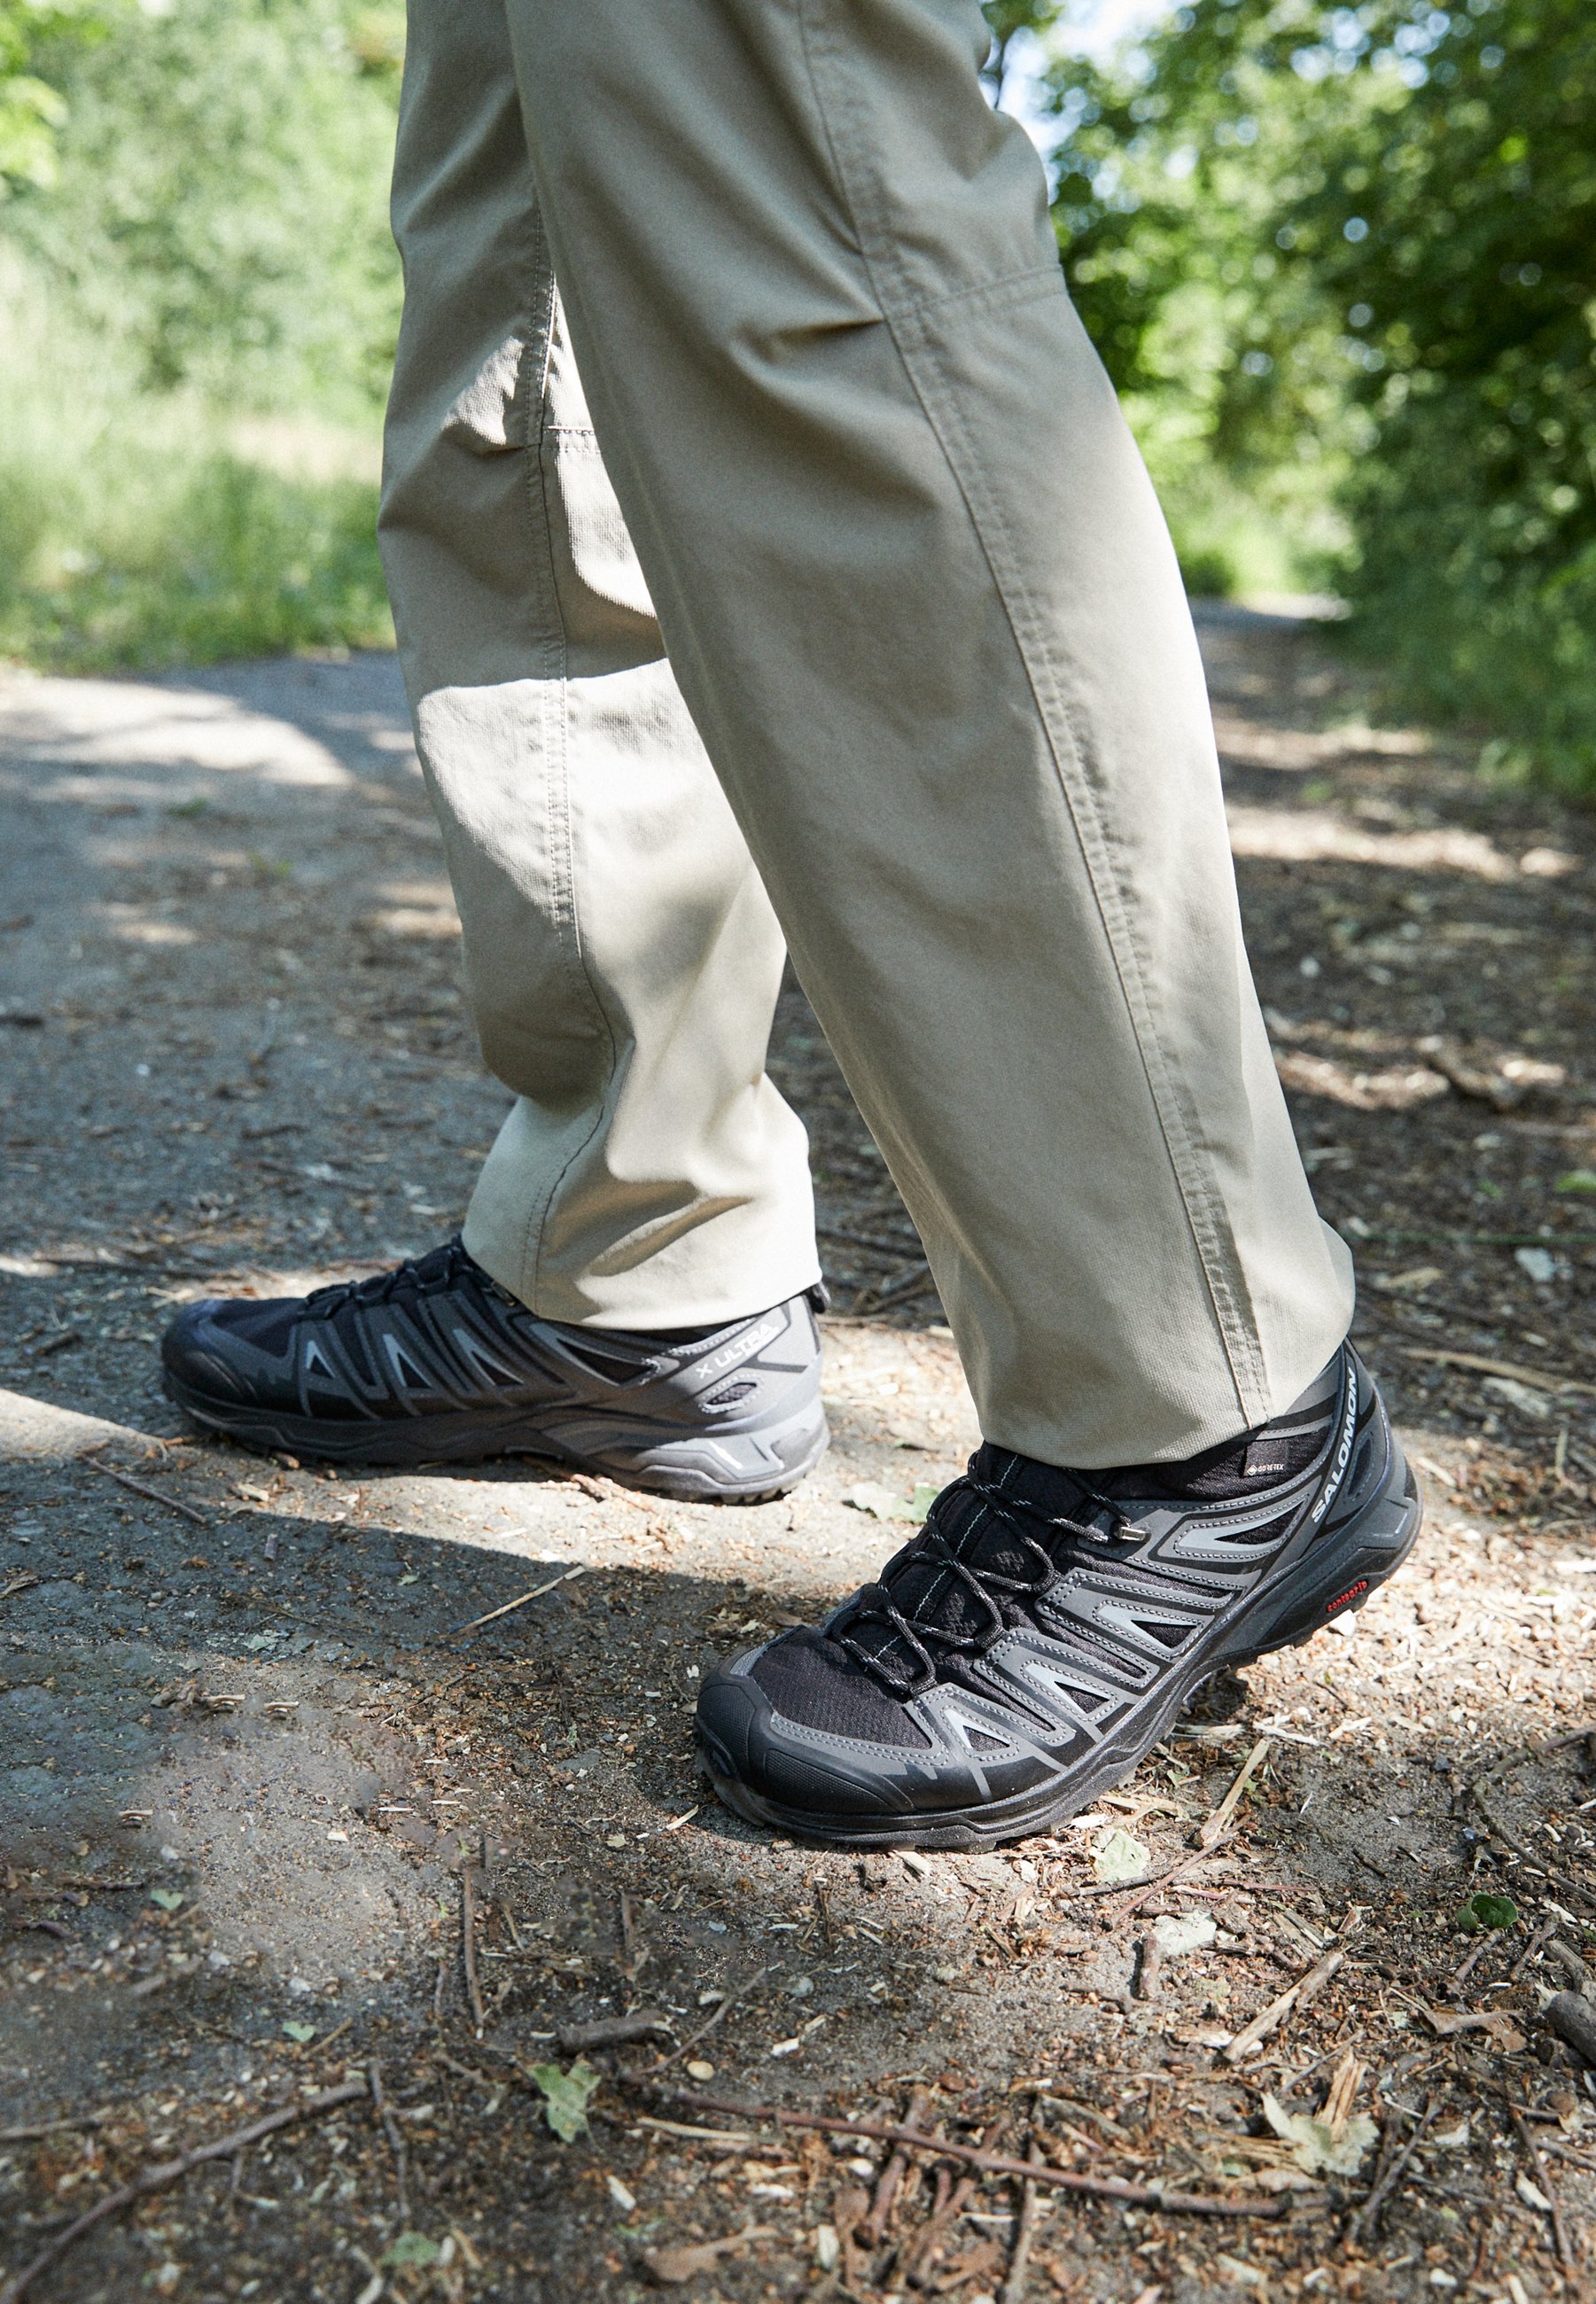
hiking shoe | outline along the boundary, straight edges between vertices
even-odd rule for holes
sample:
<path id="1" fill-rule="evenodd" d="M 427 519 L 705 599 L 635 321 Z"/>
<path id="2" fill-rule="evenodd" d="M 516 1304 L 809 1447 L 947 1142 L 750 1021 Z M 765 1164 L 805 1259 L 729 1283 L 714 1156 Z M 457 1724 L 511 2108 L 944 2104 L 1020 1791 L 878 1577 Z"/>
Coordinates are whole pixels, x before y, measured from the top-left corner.
<path id="1" fill-rule="evenodd" d="M 984 1848 L 1043 1830 L 1073 1815 L 1131 1773 L 1210 1675 L 1310 1635 L 1368 1597 L 1405 1559 L 1419 1531 L 1421 1500 L 1371 1377 L 1349 1345 L 1279 1419 L 1181 1465 L 1092 1473 L 1060 1470 L 988 1444 L 934 1503 L 922 1530 L 818 1630 L 795 1630 L 713 1671 L 698 1698 L 697 1736 L 717 1792 L 743 1817 L 805 1840 L 839 1847 Z"/>
<path id="2" fill-rule="evenodd" d="M 201 1300 L 181 1312 L 163 1339 L 164 1390 L 193 1421 L 252 1447 L 341 1462 L 395 1466 L 512 1456 L 541 1458 L 683 1499 L 751 1501 L 786 1491 L 817 1463 L 829 1438 L 819 1395 L 819 1290 L 716 1329 L 657 1335 L 573 1326 L 540 1319 L 490 1278 L 455 1240 L 374 1279 L 320 1289 L 304 1299 Z"/>

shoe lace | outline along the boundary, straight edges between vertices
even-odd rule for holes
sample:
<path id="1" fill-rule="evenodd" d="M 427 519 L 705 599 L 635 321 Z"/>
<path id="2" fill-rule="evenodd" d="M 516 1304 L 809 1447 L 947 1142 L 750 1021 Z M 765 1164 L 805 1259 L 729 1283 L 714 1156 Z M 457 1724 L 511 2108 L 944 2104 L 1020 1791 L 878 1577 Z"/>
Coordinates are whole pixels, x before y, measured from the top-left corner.
<path id="1" fill-rule="evenodd" d="M 358 1282 L 334 1283 L 312 1292 L 305 1300 L 307 1315 L 327 1320 L 350 1305 L 365 1306 L 385 1303 L 402 1290 L 420 1293 L 434 1292 L 454 1286 L 472 1264 L 457 1234 L 441 1247 L 419 1258 L 406 1258 L 392 1269 Z"/>
<path id="2" fill-rule="evenodd" d="M 972 1632 L 899 1608 L 885 1581 L 864 1587 L 845 1617 L 828 1634 L 895 1698 L 906 1701 L 929 1690 L 939 1679 L 939 1658 L 927 1643 L 935 1643 L 943 1657 L 984 1654 L 1022 1614 L 1023 1604 L 1042 1597 L 1074 1563 L 1082 1545 L 1099 1551 L 1124 1532 L 1124 1523 L 1114 1504 L 1082 1483 L 1087 1499 L 1113 1515 L 1114 1526 L 1107 1532 L 1087 1520 L 1046 1510 L 969 1473 L 942 1492 L 896 1573 L 929 1566 L 950 1571 L 979 1605 L 986 1621 Z M 973 1519 L 951 1540 L 936 1523 L 959 1497 L 973 1497 L 1008 1529 L 1035 1565 L 1035 1573 L 1018 1577 L 962 1557 L 955 1545 L 968 1538 L 978 1524 Z M 854 1628 L 871 1622 L 887 1624 L 918 1667 L 908 1675 L 896 1669 L 889 1641 L 872 1648 L 854 1637 Z M 1030 1530 L 1028 1520 L 1049 1531 L 1051 1545 Z"/>

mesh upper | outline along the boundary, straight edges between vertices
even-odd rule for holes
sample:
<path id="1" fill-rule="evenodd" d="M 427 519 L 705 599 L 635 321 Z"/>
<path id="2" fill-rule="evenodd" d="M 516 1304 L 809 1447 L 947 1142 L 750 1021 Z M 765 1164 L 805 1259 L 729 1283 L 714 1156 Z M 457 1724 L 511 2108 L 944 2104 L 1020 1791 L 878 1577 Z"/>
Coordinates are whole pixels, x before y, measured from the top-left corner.
<path id="1" fill-rule="evenodd" d="M 972 1478 L 1036 1510 L 1008 1519 L 991 1510 L 976 1492 L 956 1482 L 934 1505 L 929 1525 L 944 1546 L 977 1575 L 1035 1586 L 1044 1575 L 1042 1564 L 1022 1538 L 1048 1539 L 1043 1515 L 1090 1519 L 1106 1502 L 1221 1501 L 1261 1495 L 1307 1470 L 1326 1444 L 1340 1387 L 1340 1355 L 1281 1418 L 1182 1462 L 1081 1473 L 1060 1470 L 987 1443 L 970 1461 Z M 861 1614 L 839 1626 L 850 1647 L 819 1634 L 803 1635 L 781 1669 L 788 1691 L 780 1707 L 789 1717 L 828 1727 L 864 1714 L 847 1669 L 866 1687 L 876 1681 L 855 1660 L 862 1650 L 891 1681 L 907 1688 L 921 1681 L 925 1666 L 911 1643 L 872 1603 L 888 1602 L 899 1615 L 959 1643 L 993 1631 L 994 1614 L 941 1554 L 941 1547 L 921 1537 L 911 1542 L 883 1569 L 879 1585 L 861 1595 Z M 924 1642 L 942 1679 L 964 1676 L 959 1653 L 931 1637 Z M 1004 1622 L 1014 1621 L 1023 1611 L 1023 1595 L 1006 1592 L 999 1582 L 991 1596 Z M 1063 1533 L 1044 1546 L 1058 1561 L 1078 1540 Z M 878 1690 L 887 1713 L 901 1718 L 901 1700 Z M 843 1730 L 901 1741 L 879 1727 Z M 762 1661 L 755 1674 L 774 1697 Z"/>

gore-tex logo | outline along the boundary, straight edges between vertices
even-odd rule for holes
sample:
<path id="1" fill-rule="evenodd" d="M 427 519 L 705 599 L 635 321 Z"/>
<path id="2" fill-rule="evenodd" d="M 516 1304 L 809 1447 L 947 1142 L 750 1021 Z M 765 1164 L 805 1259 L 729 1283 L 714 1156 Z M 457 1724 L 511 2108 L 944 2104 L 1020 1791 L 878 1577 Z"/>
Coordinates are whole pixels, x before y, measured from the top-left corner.
<path id="1" fill-rule="evenodd" d="M 1359 1579 L 1336 1597 L 1326 1605 L 1325 1614 L 1331 1617 L 1346 1605 L 1369 1589 L 1368 1579 Z"/>

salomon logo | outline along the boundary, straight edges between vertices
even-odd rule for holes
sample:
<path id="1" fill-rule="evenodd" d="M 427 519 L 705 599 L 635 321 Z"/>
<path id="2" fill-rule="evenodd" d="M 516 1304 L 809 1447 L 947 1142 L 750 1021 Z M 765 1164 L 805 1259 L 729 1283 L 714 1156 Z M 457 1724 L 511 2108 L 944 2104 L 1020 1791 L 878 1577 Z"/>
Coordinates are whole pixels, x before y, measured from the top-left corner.
<path id="1" fill-rule="evenodd" d="M 1346 1605 L 1368 1590 L 1368 1579 L 1360 1579 L 1328 1604 L 1325 1611 L 1327 1617 L 1334 1615 Z"/>

